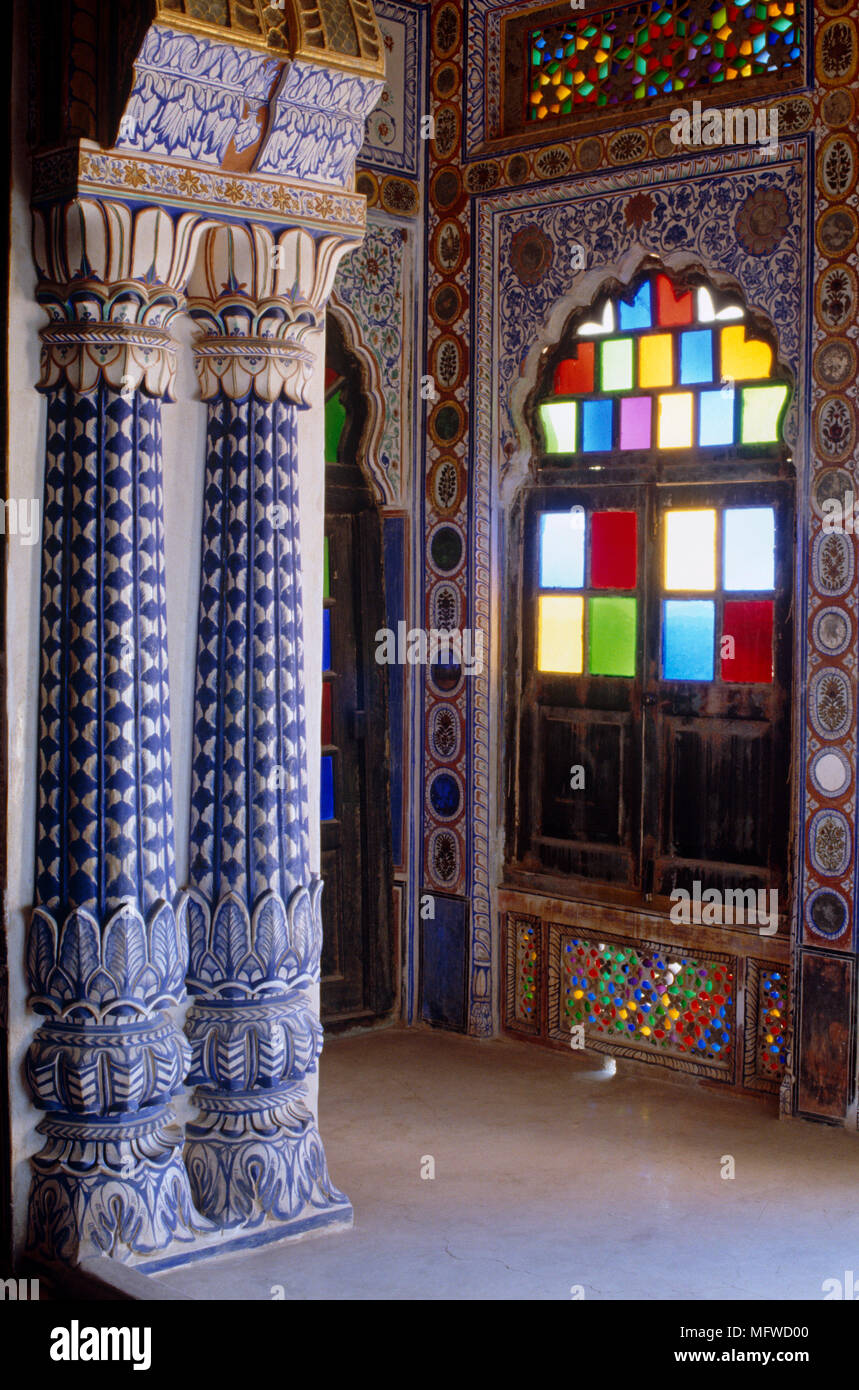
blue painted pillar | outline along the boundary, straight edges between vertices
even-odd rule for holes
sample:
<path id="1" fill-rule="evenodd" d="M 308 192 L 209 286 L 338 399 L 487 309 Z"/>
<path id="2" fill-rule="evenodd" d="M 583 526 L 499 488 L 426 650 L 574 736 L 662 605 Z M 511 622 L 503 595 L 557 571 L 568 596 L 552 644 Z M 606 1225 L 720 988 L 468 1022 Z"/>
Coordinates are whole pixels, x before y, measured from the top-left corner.
<path id="1" fill-rule="evenodd" d="M 239 1227 L 266 1235 L 351 1219 L 351 1206 L 332 1183 L 306 1085 L 323 1045 L 316 998 L 321 946 L 321 880 L 311 871 L 310 852 L 298 460 L 298 410 L 304 407 L 314 359 L 304 341 L 320 324 L 342 242 L 299 232 L 284 235 L 277 248 L 268 233 L 223 229 L 211 234 L 201 265 L 210 297 L 191 297 L 191 311 L 205 329 L 196 346 L 201 391 L 209 403 L 193 755 L 189 904 L 190 960 L 187 988 L 194 1001 L 186 1023 L 199 1118 L 187 1127 L 186 1160 L 194 1197 L 201 1212 L 224 1229 Z"/>
<path id="2" fill-rule="evenodd" d="M 38 792 L 34 908 L 29 935 L 27 964 L 32 1007 L 44 1018 L 29 1049 L 25 1070 L 37 1105 L 47 1113 L 38 1128 L 46 1143 L 33 1160 L 28 1246 L 43 1258 L 72 1262 L 100 1252 L 132 1260 L 189 1241 L 206 1225 L 194 1214 L 170 1097 L 180 1088 L 188 1061 L 188 1044 L 165 1010 L 183 999 L 187 953 L 184 896 L 177 893 L 174 860 L 165 596 L 160 404 L 172 375 L 172 346 L 164 325 L 180 307 L 181 295 L 158 288 L 100 283 L 76 241 L 90 280 L 39 292 L 54 321 L 44 332 L 42 391 L 48 393 L 40 649 Z M 134 243 L 134 217 L 124 209 L 129 243 Z"/>

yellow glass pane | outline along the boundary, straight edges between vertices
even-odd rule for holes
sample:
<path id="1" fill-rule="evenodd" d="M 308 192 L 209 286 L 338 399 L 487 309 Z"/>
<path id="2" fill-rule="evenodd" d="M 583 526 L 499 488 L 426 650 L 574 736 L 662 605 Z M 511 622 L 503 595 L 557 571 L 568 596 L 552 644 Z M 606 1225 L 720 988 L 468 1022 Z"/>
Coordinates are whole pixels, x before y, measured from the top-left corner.
<path id="1" fill-rule="evenodd" d="M 539 671 L 572 674 L 580 674 L 583 670 L 583 633 L 584 599 L 578 596 L 541 595 L 538 602 L 538 658 L 537 663 Z"/>
<path id="2" fill-rule="evenodd" d="M 673 385 L 673 338 L 669 333 L 642 337 L 639 341 L 639 386 L 645 388 L 655 388 Z"/>
<path id="3" fill-rule="evenodd" d="M 699 510 L 670 510 L 665 512 L 665 590 L 696 591 L 711 591 L 715 588 L 716 568 L 716 514 L 714 509 Z"/>
<path id="4" fill-rule="evenodd" d="M 669 395 L 660 395 L 657 399 L 657 443 L 659 448 L 688 448 L 692 446 L 693 393 L 685 392 Z"/>
<path id="5" fill-rule="evenodd" d="M 734 380 L 748 380 L 770 377 L 772 364 L 772 350 L 766 343 L 752 340 L 746 341 L 746 330 L 744 325 L 739 324 L 723 328 L 721 332 L 721 374 L 723 379 Z"/>

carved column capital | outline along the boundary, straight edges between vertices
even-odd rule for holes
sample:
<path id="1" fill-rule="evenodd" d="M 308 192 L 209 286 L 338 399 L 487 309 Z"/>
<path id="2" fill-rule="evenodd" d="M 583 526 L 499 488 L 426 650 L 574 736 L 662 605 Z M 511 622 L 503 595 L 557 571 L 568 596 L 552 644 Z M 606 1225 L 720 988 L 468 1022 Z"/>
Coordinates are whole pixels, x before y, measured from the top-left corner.
<path id="1" fill-rule="evenodd" d="M 124 395 L 139 389 L 156 398 L 171 398 L 175 369 L 175 347 L 169 331 L 173 319 L 186 308 L 184 291 L 202 220 L 192 211 L 173 218 L 163 208 L 133 208 L 120 201 L 76 197 L 33 209 L 33 251 L 39 277 L 36 297 L 49 316 L 49 325 L 40 331 L 42 342 L 40 389 L 48 390 L 64 381 L 78 392 L 90 392 L 103 382 Z"/>
<path id="2" fill-rule="evenodd" d="M 211 400 L 222 394 L 232 400 L 243 400 L 250 394 L 267 403 L 282 399 L 304 407 L 316 357 L 307 340 L 323 326 L 325 309 L 341 257 L 359 243 L 357 238 L 329 234 L 316 236 L 303 227 L 275 232 L 260 224 L 215 228 L 206 234 L 203 251 L 189 286 L 189 311 L 204 330 L 195 343 L 195 363 L 203 399 Z"/>

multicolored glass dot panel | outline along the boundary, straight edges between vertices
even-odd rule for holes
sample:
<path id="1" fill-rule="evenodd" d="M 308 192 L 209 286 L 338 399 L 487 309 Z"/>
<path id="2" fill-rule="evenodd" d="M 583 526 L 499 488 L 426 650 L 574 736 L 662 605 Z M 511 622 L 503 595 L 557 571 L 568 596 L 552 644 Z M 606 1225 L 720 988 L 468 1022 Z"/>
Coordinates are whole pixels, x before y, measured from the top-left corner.
<path id="1" fill-rule="evenodd" d="M 665 1051 L 730 1067 L 734 1043 L 733 975 L 726 963 L 672 953 L 673 948 L 643 943 L 632 945 L 563 937 L 561 941 L 561 1029 L 584 1025 L 586 1045 L 589 1036 L 630 1044 L 646 1050 Z"/>
<path id="2" fill-rule="evenodd" d="M 667 0 L 665 4 L 641 3 L 608 9 L 605 13 L 576 16 L 530 31 L 527 49 L 527 121 L 557 120 L 582 107 L 596 108 L 710 88 L 728 82 L 800 70 L 802 14 L 795 0 L 726 4 L 721 0 Z"/>
<path id="3" fill-rule="evenodd" d="M 775 510 L 771 507 L 716 507 L 695 509 L 668 509 L 663 514 L 664 545 L 663 566 L 663 593 L 678 596 L 662 598 L 662 680 L 772 684 L 774 671 L 775 561 L 776 537 Z"/>
<path id="4" fill-rule="evenodd" d="M 768 344 L 748 336 L 743 309 L 733 303 L 717 309 L 708 288 L 677 289 L 666 275 L 655 275 L 642 282 L 629 300 L 606 300 L 594 318 L 579 325 L 574 355 L 559 362 L 554 373 L 551 397 L 537 407 L 547 455 L 578 456 L 648 452 L 677 455 L 686 450 L 776 444 L 789 389 L 784 382 L 772 382 L 773 352 Z"/>
<path id="5" fill-rule="evenodd" d="M 636 671 L 638 600 L 636 590 L 638 570 L 638 519 L 636 511 L 617 510 L 589 511 L 578 505 L 566 511 L 539 514 L 539 592 L 537 598 L 537 667 L 541 672 L 577 675 L 633 677 Z"/>
<path id="6" fill-rule="evenodd" d="M 762 969 L 760 974 L 759 1013 L 756 1066 L 757 1074 L 768 1079 L 780 1080 L 787 1064 L 787 1030 L 788 1010 L 787 973 L 784 967 Z"/>
<path id="7" fill-rule="evenodd" d="M 520 921 L 516 925 L 515 1009 L 516 1017 L 519 1022 L 535 1024 L 539 1021 L 537 1017 L 538 982 L 538 927 L 533 923 Z"/>

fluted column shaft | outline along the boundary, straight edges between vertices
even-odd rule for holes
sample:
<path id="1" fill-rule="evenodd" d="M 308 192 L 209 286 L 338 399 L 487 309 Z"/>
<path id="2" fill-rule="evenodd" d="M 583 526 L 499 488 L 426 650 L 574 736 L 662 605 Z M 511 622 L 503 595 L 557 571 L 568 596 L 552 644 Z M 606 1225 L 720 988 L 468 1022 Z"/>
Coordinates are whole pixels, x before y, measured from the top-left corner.
<path id="1" fill-rule="evenodd" d="M 307 1075 L 315 1070 L 323 1036 L 311 987 L 319 980 L 321 883 L 310 868 L 297 420 L 314 361 L 303 340 L 318 326 L 336 264 L 334 238 L 316 242 L 306 232 L 283 237 L 281 258 L 251 229 L 243 241 L 237 232 L 212 232 L 191 310 L 205 330 L 195 346 L 199 380 L 209 408 L 191 799 L 188 990 L 194 1001 L 186 1023 L 199 1118 L 187 1127 L 186 1160 L 196 1205 L 223 1229 L 349 1218 L 349 1203 L 331 1182 L 314 1115 L 307 1103 Z"/>
<path id="2" fill-rule="evenodd" d="M 159 215 L 78 202 L 37 219 L 37 261 L 44 276 L 37 294 L 53 320 L 44 331 L 40 388 L 47 394 L 35 903 L 28 940 L 28 975 L 33 1009 L 45 1017 L 29 1049 L 25 1071 L 37 1105 L 47 1112 L 38 1130 L 46 1137 L 35 1159 L 29 1211 L 29 1248 L 48 1259 L 75 1260 L 106 1252 L 124 1259 L 140 1258 L 190 1239 L 204 1224 L 194 1214 L 170 1101 L 183 1082 L 189 1047 L 165 1011 L 183 998 L 187 956 L 184 897 L 176 892 L 168 696 L 160 401 L 169 388 L 174 352 L 166 326 L 181 303 L 181 292 L 133 279 L 134 248 L 144 257 L 156 234 L 171 235 L 175 227 Z M 120 283 L 100 279 L 87 234 L 113 216 L 126 259 Z M 81 269 L 56 263 L 68 244 L 64 231 L 69 228 Z M 38 254 L 51 247 L 53 276 Z"/>

